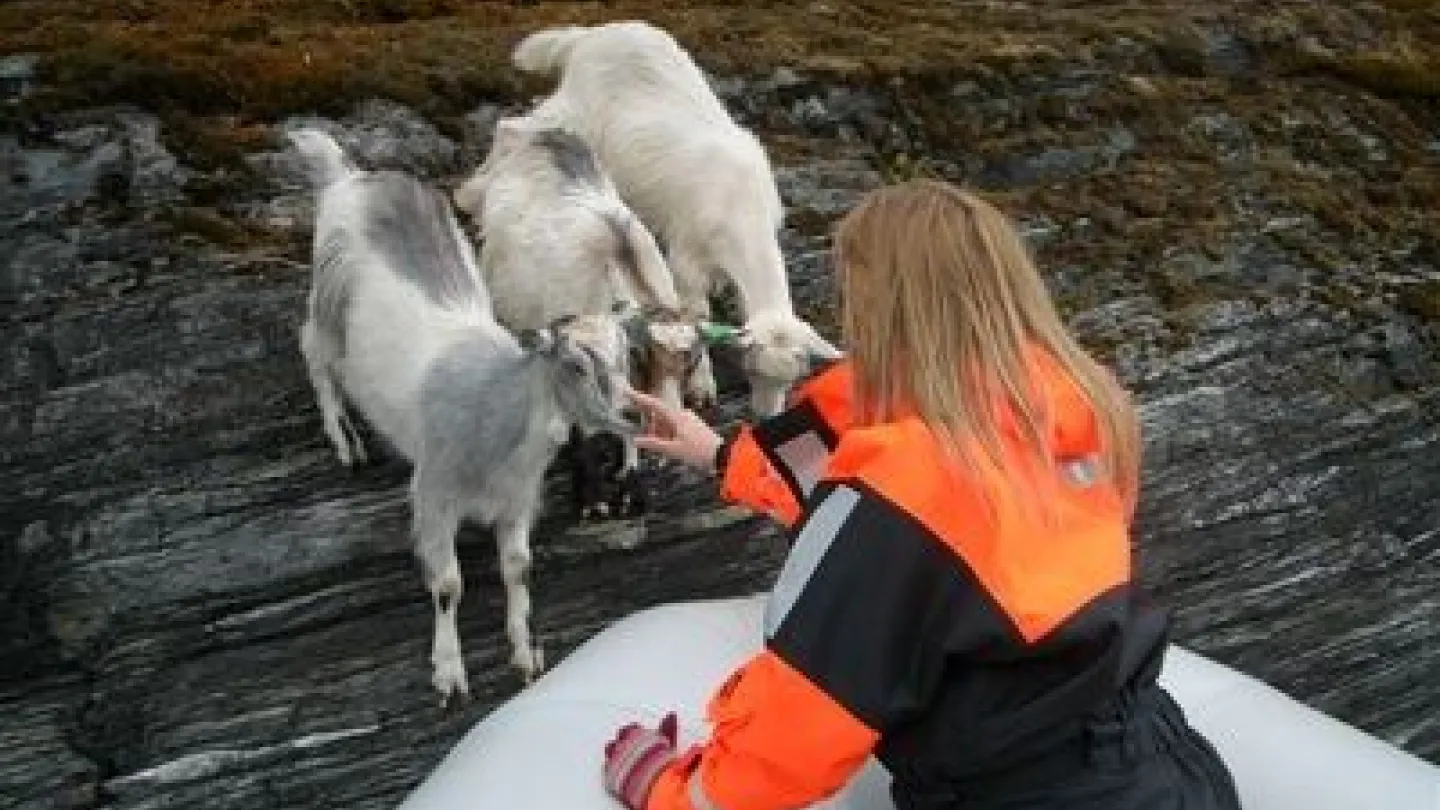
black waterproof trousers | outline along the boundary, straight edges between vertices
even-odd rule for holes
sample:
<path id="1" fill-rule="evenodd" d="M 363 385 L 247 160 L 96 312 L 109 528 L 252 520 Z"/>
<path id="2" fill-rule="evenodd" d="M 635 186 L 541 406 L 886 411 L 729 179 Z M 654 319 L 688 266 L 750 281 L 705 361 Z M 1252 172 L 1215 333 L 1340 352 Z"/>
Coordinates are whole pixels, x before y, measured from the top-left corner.
<path id="1" fill-rule="evenodd" d="M 892 791 L 898 810 L 1241 810 L 1233 779 L 1214 747 L 1187 722 L 1180 707 L 1162 687 L 1152 684 L 1090 723 L 1080 737 L 1012 769 L 950 785 L 893 784 Z"/>

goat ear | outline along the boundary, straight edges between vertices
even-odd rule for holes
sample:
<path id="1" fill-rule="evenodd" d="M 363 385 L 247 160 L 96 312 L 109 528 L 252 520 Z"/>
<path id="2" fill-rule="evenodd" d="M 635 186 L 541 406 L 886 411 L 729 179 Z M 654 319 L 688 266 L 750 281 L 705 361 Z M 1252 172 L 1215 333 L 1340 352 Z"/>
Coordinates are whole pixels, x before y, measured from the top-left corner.
<path id="1" fill-rule="evenodd" d="M 529 328 L 521 330 L 517 333 L 517 338 L 522 348 L 527 352 L 542 353 L 547 353 L 553 350 L 555 343 L 552 330 L 546 329 L 540 329 Z"/>

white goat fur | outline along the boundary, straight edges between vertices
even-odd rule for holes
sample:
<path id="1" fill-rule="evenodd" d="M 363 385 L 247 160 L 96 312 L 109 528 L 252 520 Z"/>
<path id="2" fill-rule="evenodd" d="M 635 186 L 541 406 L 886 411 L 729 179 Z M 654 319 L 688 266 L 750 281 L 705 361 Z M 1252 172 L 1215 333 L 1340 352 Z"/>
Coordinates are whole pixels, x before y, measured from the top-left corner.
<path id="1" fill-rule="evenodd" d="M 524 116 L 500 119 L 486 161 L 454 192 L 455 203 L 479 224 L 482 241 L 479 258 L 481 272 L 492 293 L 497 320 L 511 329 L 538 328 L 568 314 L 607 315 L 618 301 L 639 308 L 678 315 L 682 307 L 671 273 L 649 229 L 625 204 L 584 140 L 568 132 L 551 130 Z M 693 323 L 653 323 L 646 334 L 670 354 L 680 358 L 698 350 L 699 334 Z M 653 393 L 672 405 L 680 405 L 682 381 L 678 373 L 662 373 Z"/>
<path id="2" fill-rule="evenodd" d="M 679 295 L 693 317 L 709 317 L 708 295 L 718 275 L 726 273 L 738 291 L 748 339 L 745 364 L 752 391 L 751 408 L 765 416 L 781 409 L 785 388 L 809 367 L 809 356 L 836 357 L 838 351 L 795 315 L 777 233 L 785 213 L 765 150 L 754 134 L 734 122 L 692 59 L 669 34 L 644 22 L 628 21 L 589 27 L 557 27 L 532 34 L 518 44 L 511 59 L 520 70 L 543 75 L 561 75 L 556 90 L 531 112 L 533 119 L 577 131 L 595 150 L 623 198 L 663 242 Z M 690 383 L 697 399 L 714 401 L 714 380 L 706 358 Z"/>
<path id="3" fill-rule="evenodd" d="M 403 173 L 357 171 L 329 135 L 305 128 L 288 134 L 308 165 L 317 194 L 312 285 L 300 342 L 327 435 L 344 465 L 365 455 L 344 411 L 339 392 L 414 466 L 409 492 L 415 550 L 434 604 L 433 683 L 444 702 L 452 693 L 469 694 L 455 619 L 463 585 L 454 543 L 459 523 L 467 517 L 494 527 L 506 597 L 506 623 L 514 664 L 528 680 L 543 667 L 541 651 L 530 643 L 528 575 L 531 557 L 529 534 L 539 506 L 543 476 L 574 421 L 591 429 L 628 430 L 616 411 L 625 387 L 620 374 L 575 348 L 565 330 L 522 333 L 523 343 L 497 323 L 472 251 L 443 195 Z M 624 336 L 612 330 L 612 344 L 620 346 Z"/>

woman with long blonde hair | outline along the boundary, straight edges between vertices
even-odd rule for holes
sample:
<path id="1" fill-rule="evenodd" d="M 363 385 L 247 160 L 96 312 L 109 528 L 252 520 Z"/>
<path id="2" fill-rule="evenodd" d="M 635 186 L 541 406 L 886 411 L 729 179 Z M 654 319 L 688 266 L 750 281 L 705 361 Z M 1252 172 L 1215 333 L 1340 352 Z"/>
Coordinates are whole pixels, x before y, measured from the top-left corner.
<path id="1" fill-rule="evenodd" d="M 627 724 L 606 749 L 605 785 L 632 810 L 784 810 L 806 806 L 838 791 L 872 753 L 888 768 L 900 810 L 1023 808 L 1238 810 L 1238 797 L 1225 764 L 1157 681 L 1169 627 L 1168 614 L 1142 603 L 1133 571 L 1129 529 L 1138 495 L 1140 442 L 1136 413 L 1125 390 L 1071 338 L 1018 234 L 1005 216 L 981 198 L 942 181 L 916 180 L 875 190 L 840 222 L 833 236 L 847 354 L 797 386 L 787 411 L 722 438 L 695 415 L 640 396 L 653 426 L 639 446 L 715 472 L 722 497 L 766 512 L 789 528 L 794 544 L 765 607 L 765 647 L 731 676 L 710 701 L 711 739 L 682 753 L 676 750 L 673 715 L 655 730 Z"/>

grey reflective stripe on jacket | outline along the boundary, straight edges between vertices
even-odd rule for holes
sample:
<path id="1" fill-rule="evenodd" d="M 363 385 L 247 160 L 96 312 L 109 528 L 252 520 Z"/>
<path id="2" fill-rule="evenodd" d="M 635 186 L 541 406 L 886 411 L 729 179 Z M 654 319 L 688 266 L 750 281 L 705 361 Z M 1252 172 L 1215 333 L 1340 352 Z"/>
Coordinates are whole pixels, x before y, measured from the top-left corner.
<path id="1" fill-rule="evenodd" d="M 784 620 L 833 542 L 860 500 L 860 493 L 851 487 L 840 485 L 828 493 L 823 501 L 817 505 L 800 531 L 787 557 L 766 605 L 764 620 L 764 631 L 766 638 L 771 638 Z"/>

